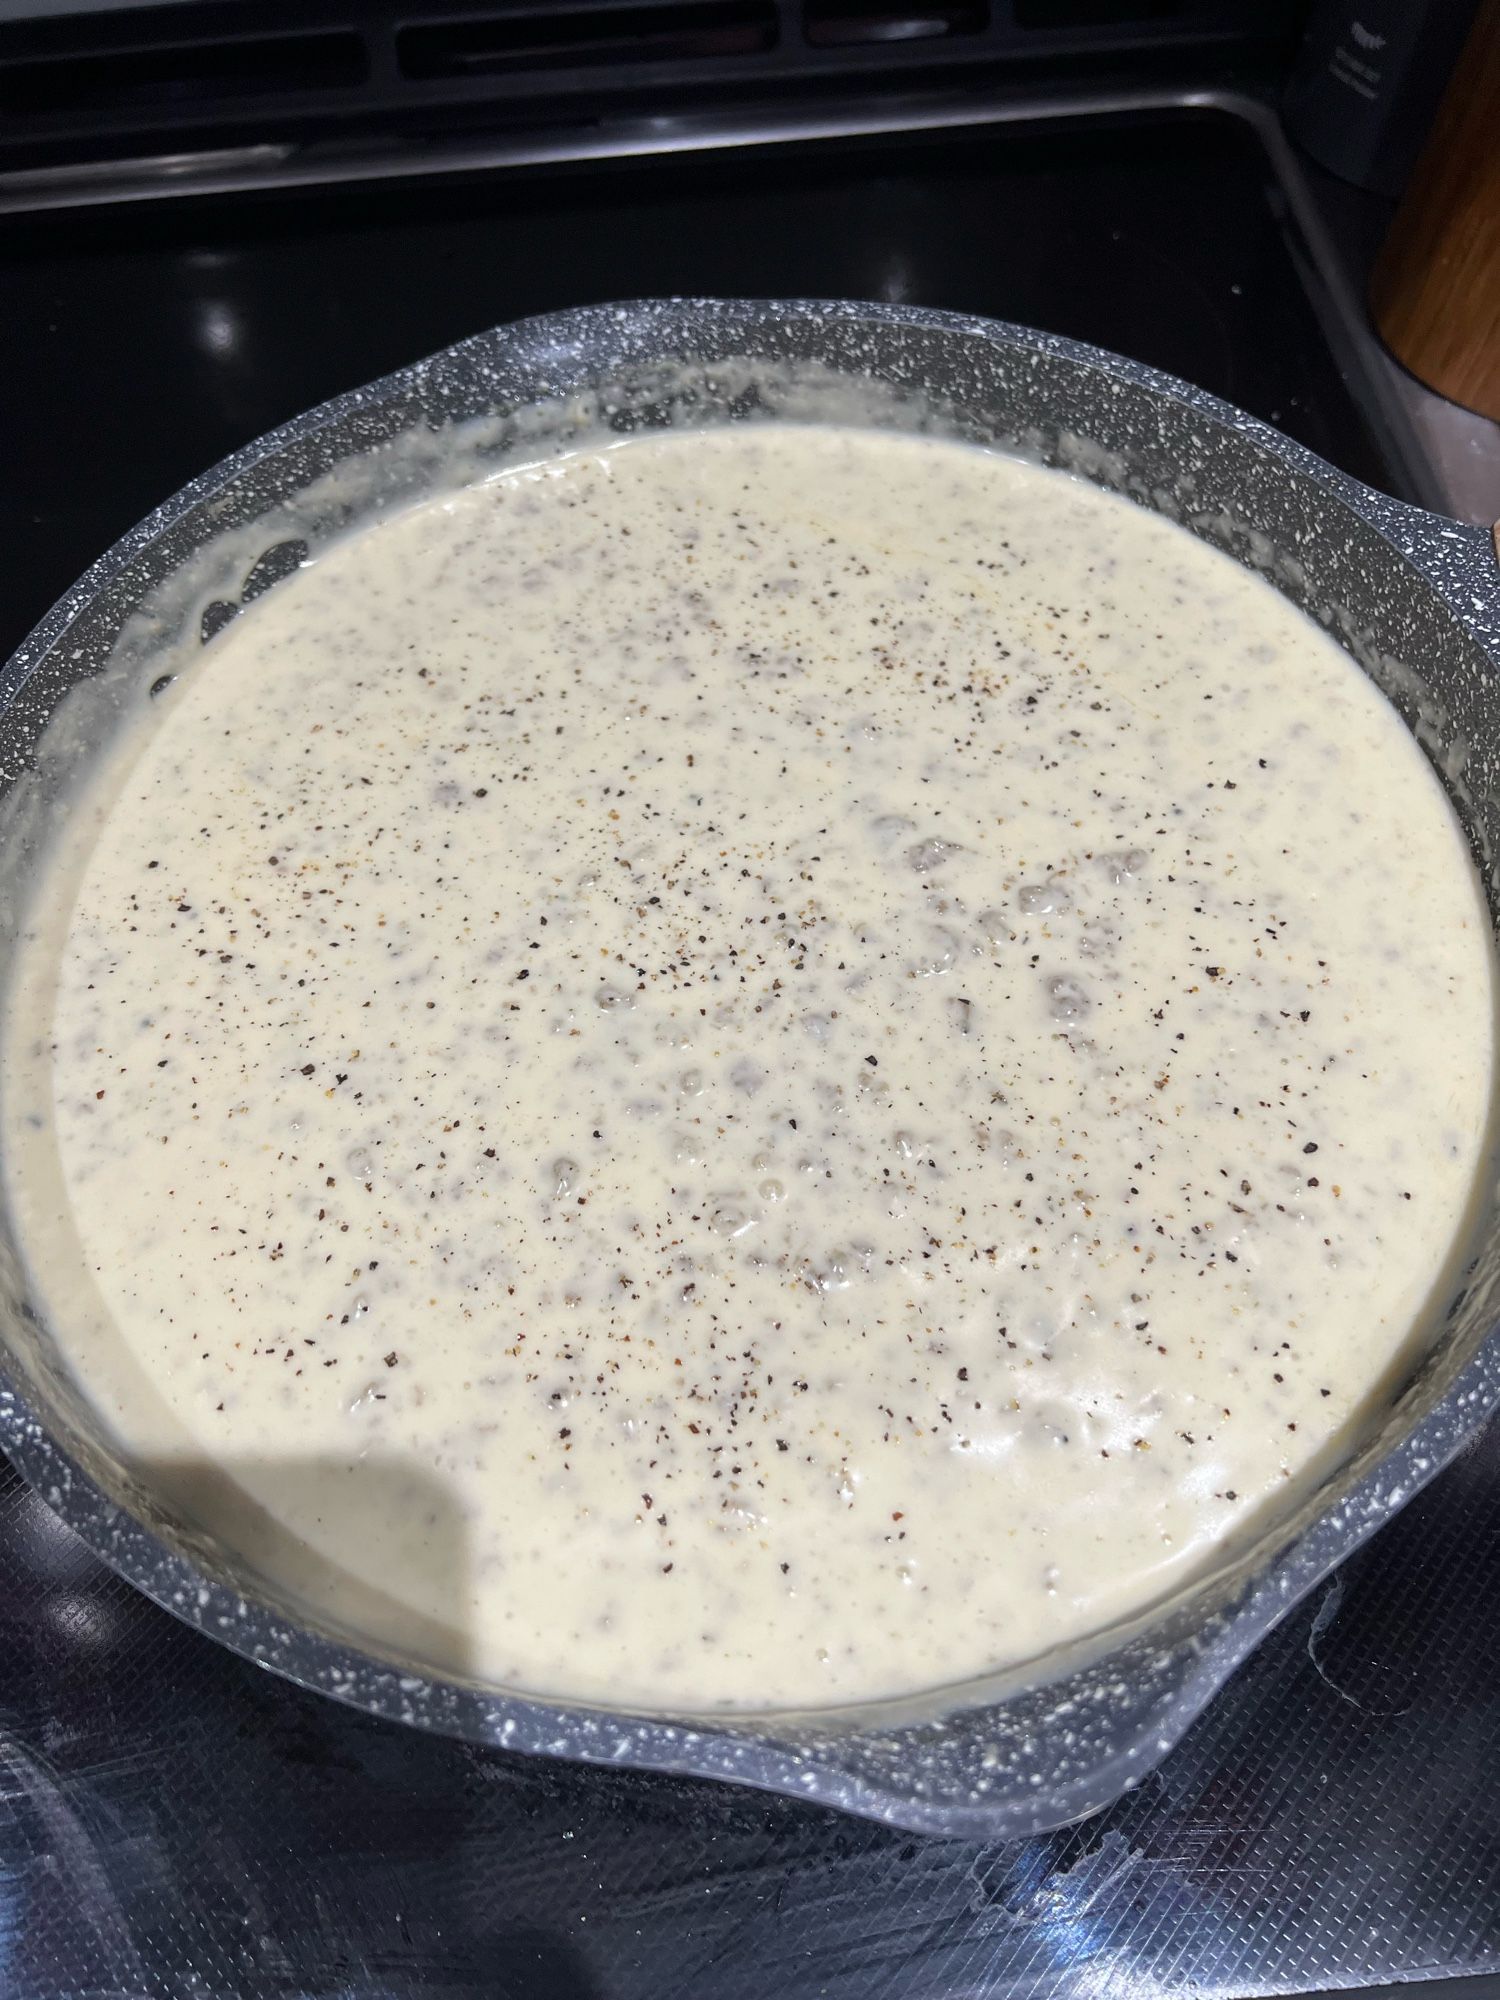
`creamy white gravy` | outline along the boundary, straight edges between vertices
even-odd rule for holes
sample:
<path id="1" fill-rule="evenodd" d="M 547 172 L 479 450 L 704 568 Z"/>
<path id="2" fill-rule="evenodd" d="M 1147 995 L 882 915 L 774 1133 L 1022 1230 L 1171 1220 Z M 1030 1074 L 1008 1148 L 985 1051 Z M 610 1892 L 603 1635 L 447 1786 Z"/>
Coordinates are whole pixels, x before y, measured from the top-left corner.
<path id="1" fill-rule="evenodd" d="M 77 895 L 64 936 L 38 929 L 11 1016 L 5 1152 L 15 1206 L 63 1342 L 128 1446 L 159 1465 L 223 1467 L 204 1509 L 334 1616 L 505 1685 L 668 1708 L 799 1705 L 909 1692 L 1031 1657 L 1145 1606 L 1326 1460 L 1390 1387 L 1460 1232 L 1488 1126 L 1492 1010 L 1490 929 L 1453 815 L 1400 721 L 1351 662 L 1270 588 L 1164 521 L 1063 476 L 956 445 L 833 429 L 768 427 L 646 439 L 518 472 L 353 537 L 245 612 L 155 706 L 77 826 Z"/>

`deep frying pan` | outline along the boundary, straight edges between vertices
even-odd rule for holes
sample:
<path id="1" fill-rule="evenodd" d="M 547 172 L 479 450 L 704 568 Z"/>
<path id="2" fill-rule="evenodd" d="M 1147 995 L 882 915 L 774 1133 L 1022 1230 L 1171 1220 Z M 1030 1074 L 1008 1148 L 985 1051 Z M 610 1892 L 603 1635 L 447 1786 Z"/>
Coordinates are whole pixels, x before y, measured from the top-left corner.
<path id="1" fill-rule="evenodd" d="M 940 433 L 1030 453 L 1166 514 L 1261 574 L 1324 625 L 1393 700 L 1438 771 L 1468 834 L 1493 912 L 1500 904 L 1500 574 L 1488 533 L 1390 500 L 1217 398 L 1112 354 L 1016 327 L 920 309 L 856 303 L 668 301 L 579 309 L 489 331 L 298 418 L 198 478 L 117 543 L 42 621 L 0 676 L 1 951 L 13 942 L 27 879 L 94 743 L 177 645 L 210 638 L 238 607 L 332 537 L 378 511 L 600 425 L 622 432 L 658 423 L 836 417 Z M 1489 1186 L 1461 1282 L 1426 1353 L 1372 1435 L 1295 1508 L 1144 1615 L 1067 1652 L 914 1702 L 815 1715 L 675 1720 L 553 1705 L 447 1679 L 320 1623 L 185 1518 L 115 1446 L 69 1376 L 35 1305 L 6 1218 L 0 1216 L 0 1444 L 69 1527 L 134 1585 L 208 1635 L 298 1683 L 401 1722 L 525 1752 L 723 1777 L 821 1801 L 922 1832 L 995 1838 L 1026 1836 L 1101 1807 L 1152 1767 L 1277 1619 L 1461 1449 L 1500 1398 L 1500 1218 Z"/>

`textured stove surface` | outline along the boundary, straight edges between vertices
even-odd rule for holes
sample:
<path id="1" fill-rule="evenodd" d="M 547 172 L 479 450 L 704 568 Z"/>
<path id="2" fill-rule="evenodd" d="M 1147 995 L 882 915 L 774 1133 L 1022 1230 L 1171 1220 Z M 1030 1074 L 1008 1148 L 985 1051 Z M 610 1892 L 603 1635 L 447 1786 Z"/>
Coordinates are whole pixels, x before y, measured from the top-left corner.
<path id="1" fill-rule="evenodd" d="M 930 1996 L 1310 1992 L 1500 1970 L 1500 1440 L 1493 1435 L 1445 1475 L 1262 1648 L 1143 1790 L 1088 1825 L 1014 1848 L 921 1841 L 802 1806 L 701 1783 L 536 1763 L 414 1735 L 293 1690 L 182 1628 L 104 1570 L 10 1474 L 0 1486 L 0 1992 L 29 2000 L 138 1995 L 501 1996 L 501 2000 Z M 994 314 L 1093 340 L 1199 380 L 1378 485 L 1391 481 L 1302 291 L 1274 178 L 1248 129 L 1217 115 L 1043 134 L 1008 131 L 611 167 L 448 186 L 218 201 L 0 222 L 0 369 L 10 387 L 0 497 L 0 653 L 120 531 L 212 459 L 319 399 L 493 321 L 592 299 L 664 292 L 894 297 Z"/>
<path id="2" fill-rule="evenodd" d="M 805 1806 L 714 1784 L 542 1763 L 419 1736 L 289 1687 L 178 1625 L 100 1566 L 10 1474 L 0 1499 L 0 1990 L 31 2000 L 123 1995 L 502 1996 L 502 2000 L 859 2000 L 983 1996 L 1296 1993 L 1500 1969 L 1500 1695 L 1493 1650 L 1500 1618 L 1499 1445 L 1493 1438 L 1454 1467 L 1271 1639 L 1140 1792 L 1086 1825 L 1014 1847 L 922 1840 Z"/>

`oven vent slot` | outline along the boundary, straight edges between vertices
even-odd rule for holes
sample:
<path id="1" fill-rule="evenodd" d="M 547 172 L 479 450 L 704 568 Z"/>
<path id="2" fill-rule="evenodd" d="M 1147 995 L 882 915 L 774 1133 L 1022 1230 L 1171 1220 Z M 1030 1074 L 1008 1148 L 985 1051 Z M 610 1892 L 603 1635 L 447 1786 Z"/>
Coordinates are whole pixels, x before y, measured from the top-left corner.
<path id="1" fill-rule="evenodd" d="M 988 0 L 805 0 L 804 31 L 807 41 L 814 47 L 837 47 L 923 41 L 982 33 L 989 23 Z"/>
<path id="2" fill-rule="evenodd" d="M 1016 25 L 1023 30 L 1066 30 L 1072 28 L 1099 29 L 1116 26 L 1127 31 L 1148 29 L 1184 16 L 1192 26 L 1196 17 L 1211 29 L 1214 9 L 1198 0 L 1013 0 Z M 1265 8 L 1266 26 L 1275 28 L 1275 9 Z"/>
<path id="3" fill-rule="evenodd" d="M 295 31 L 283 34 L 242 36 L 216 40 L 169 40 L 160 44 L 24 55 L 0 59 L 0 112 L 13 119 L 84 113 L 105 117 L 200 107 L 274 93 L 283 95 L 360 84 L 368 73 L 363 38 L 351 31 Z"/>
<path id="4" fill-rule="evenodd" d="M 515 72 L 621 64 L 655 64 L 759 54 L 774 48 L 777 38 L 777 16 L 773 0 L 667 0 L 649 5 L 566 7 L 530 14 L 502 13 L 406 27 L 397 36 L 398 61 L 406 76 L 422 81 L 493 77 Z"/>

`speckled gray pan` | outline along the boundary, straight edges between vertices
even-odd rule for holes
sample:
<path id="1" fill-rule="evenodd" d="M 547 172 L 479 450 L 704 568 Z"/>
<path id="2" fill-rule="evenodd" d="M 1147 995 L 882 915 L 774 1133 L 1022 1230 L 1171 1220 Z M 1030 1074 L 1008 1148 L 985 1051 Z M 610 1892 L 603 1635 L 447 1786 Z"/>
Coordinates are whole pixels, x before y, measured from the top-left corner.
<path id="1" fill-rule="evenodd" d="M 347 526 L 435 488 L 598 429 L 831 416 L 997 443 L 1071 469 L 1172 517 L 1254 569 L 1326 625 L 1396 703 L 1429 754 L 1463 820 L 1495 909 L 1500 848 L 1500 583 L 1488 536 L 1379 496 L 1265 426 L 1194 388 L 1104 352 L 1009 326 L 921 310 L 849 303 L 668 301 L 584 309 L 491 331 L 299 418 L 196 480 L 118 543 L 45 618 L 0 677 L 0 951 L 8 944 L 29 873 L 93 746 L 176 646 L 210 637 L 245 601 Z M 712 1775 L 825 1802 L 919 1831 L 999 1838 L 1029 1834 L 1099 1808 L 1149 1770 L 1276 1620 L 1457 1452 L 1500 1398 L 1500 1222 L 1489 1194 L 1470 1258 L 1431 1348 L 1375 1433 L 1302 1504 L 1196 1584 L 1073 1653 L 899 1707 L 799 1716 L 666 1720 L 552 1705 L 446 1679 L 309 1620 L 270 1584 L 173 1514 L 145 1468 L 125 1464 L 68 1375 L 28 1298 L 24 1266 L 0 1216 L 0 1443 L 59 1515 L 127 1579 L 200 1630 L 290 1679 L 382 1716 L 522 1752 Z"/>

